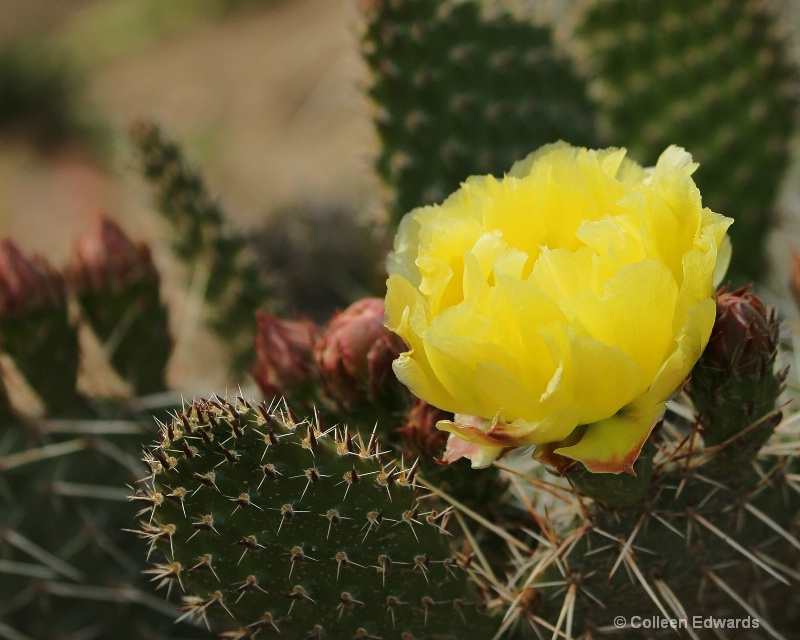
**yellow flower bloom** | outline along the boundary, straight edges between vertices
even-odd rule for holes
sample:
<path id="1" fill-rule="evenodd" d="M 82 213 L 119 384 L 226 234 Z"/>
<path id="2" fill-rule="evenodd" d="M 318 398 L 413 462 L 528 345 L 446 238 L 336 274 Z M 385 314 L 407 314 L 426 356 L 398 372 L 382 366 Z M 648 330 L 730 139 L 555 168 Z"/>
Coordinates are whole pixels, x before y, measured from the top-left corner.
<path id="1" fill-rule="evenodd" d="M 436 425 L 470 443 L 473 466 L 487 466 L 508 447 L 536 445 L 538 454 L 548 460 L 580 461 L 592 472 L 629 472 L 668 398 L 680 387 L 707 343 L 715 317 L 715 270 L 724 272 L 730 248 L 725 233 L 732 220 L 702 207 L 700 194 L 691 176 L 697 166 L 685 150 L 673 146 L 664 151 L 654 168 L 645 169 L 625 157 L 625 149 L 585 150 L 561 143 L 545 146 L 514 165 L 506 177 L 472 176 L 442 204 L 416 209 L 403 219 L 389 261 L 386 325 L 403 339 L 409 349 L 393 362 L 396 375 L 416 395 L 436 407 L 469 417 Z"/>

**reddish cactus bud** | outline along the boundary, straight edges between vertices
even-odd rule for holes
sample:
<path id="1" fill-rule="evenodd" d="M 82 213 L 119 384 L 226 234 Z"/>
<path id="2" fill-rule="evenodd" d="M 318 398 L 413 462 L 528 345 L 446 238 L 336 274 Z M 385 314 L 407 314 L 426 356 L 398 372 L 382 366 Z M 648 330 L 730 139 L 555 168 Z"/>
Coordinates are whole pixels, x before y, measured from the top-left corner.
<path id="1" fill-rule="evenodd" d="M 405 349 L 400 339 L 384 327 L 384 301 L 380 298 L 366 298 L 356 302 L 343 311 L 334 315 L 314 349 L 314 357 L 326 394 L 341 407 L 360 404 L 368 400 L 379 400 L 388 385 L 395 379 L 391 371 L 391 363 Z"/>
<path id="2" fill-rule="evenodd" d="M 257 311 L 256 316 L 258 328 L 255 344 L 256 362 L 250 373 L 263 392 L 269 396 L 282 396 L 294 394 L 314 380 L 313 350 L 320 333 L 319 329 L 310 319 L 284 320 L 270 314 Z"/>
<path id="3" fill-rule="evenodd" d="M 158 274 L 153 263 L 149 247 L 143 243 L 134 244 L 117 223 L 105 214 L 96 216 L 89 230 L 77 240 L 75 253 L 68 269 L 70 279 L 79 293 L 90 290 L 108 290 L 120 292 L 145 280 L 158 282 Z"/>
<path id="4" fill-rule="evenodd" d="M 37 256 L 25 256 L 13 242 L 4 239 L 0 244 L 0 331 L 3 349 L 15 362 L 23 376 L 40 397 L 50 412 L 60 412 L 79 406 L 81 401 L 76 389 L 79 354 L 77 335 L 68 318 L 64 280 L 45 260 Z"/>
<path id="5" fill-rule="evenodd" d="M 773 309 L 769 308 L 746 287 L 729 292 L 723 290 L 718 293 L 716 319 L 707 347 L 692 372 L 688 390 L 697 410 L 705 444 L 709 446 L 726 445 L 708 465 L 705 472 L 713 476 L 724 475 L 728 477 L 746 467 L 757 451 L 770 436 L 780 418 L 779 413 L 773 413 L 785 378 L 785 371 L 775 370 L 779 329 Z"/>
<path id="6" fill-rule="evenodd" d="M 411 406 L 406 416 L 404 425 L 396 430 L 403 440 L 406 449 L 412 453 L 428 458 L 436 458 L 441 457 L 447 443 L 449 433 L 436 428 L 436 423 L 442 420 L 453 420 L 453 414 L 439 409 L 418 398 L 414 398 Z"/>
<path id="7" fill-rule="evenodd" d="M 63 279 L 44 259 L 38 256 L 25 256 L 13 242 L 7 239 L 0 241 L 0 316 L 4 318 L 23 314 L 34 309 L 47 306 L 62 307 L 65 302 L 65 289 Z"/>
<path id="8" fill-rule="evenodd" d="M 92 329 L 105 348 L 111 364 L 124 380 L 129 382 L 135 392 L 141 394 L 161 392 L 165 387 L 165 370 L 171 353 L 172 343 L 169 332 L 167 311 L 161 300 L 159 285 L 160 279 L 148 247 L 143 243 L 135 244 L 124 232 L 119 225 L 106 215 L 97 215 L 87 232 L 78 239 L 75 252 L 67 270 L 67 277 L 77 295 L 85 321 Z"/>
<path id="9" fill-rule="evenodd" d="M 768 311 L 762 301 L 746 286 L 731 292 L 723 291 L 718 294 L 716 319 L 708 345 L 702 357 L 705 366 L 714 367 L 728 375 L 745 376 L 749 375 L 764 376 L 774 361 L 778 331 L 778 327 L 773 310 Z"/>

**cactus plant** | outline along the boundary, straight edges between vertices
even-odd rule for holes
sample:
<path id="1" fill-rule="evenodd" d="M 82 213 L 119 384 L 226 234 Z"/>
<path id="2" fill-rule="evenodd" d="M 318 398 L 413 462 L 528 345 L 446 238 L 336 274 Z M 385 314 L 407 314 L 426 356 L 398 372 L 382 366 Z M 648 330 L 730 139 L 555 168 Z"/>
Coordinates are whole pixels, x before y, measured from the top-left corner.
<path id="1" fill-rule="evenodd" d="M 97 216 L 87 234 L 79 238 L 73 259 L 67 270 L 67 277 L 83 310 L 83 316 L 105 346 L 110 361 L 122 378 L 129 382 L 137 395 L 163 391 L 166 387 L 164 376 L 172 345 L 168 325 L 167 311 L 160 299 L 159 275 L 152 260 L 149 248 L 144 244 L 134 245 L 118 225 L 106 216 Z"/>
<path id="2" fill-rule="evenodd" d="M 782 415 L 774 410 L 785 372 L 774 367 L 777 327 L 762 303 L 749 292 L 737 291 L 719 295 L 718 316 L 710 346 L 695 368 L 689 395 L 700 413 L 694 422 L 690 408 L 668 415 L 635 465 L 636 476 L 598 476 L 576 465 L 565 473 L 570 485 L 553 488 L 549 519 L 542 522 L 539 548 L 521 560 L 512 580 L 502 586 L 509 609 L 505 624 L 511 638 L 522 624 L 573 638 L 603 637 L 625 629 L 625 638 L 650 638 L 656 629 L 678 629 L 693 638 L 703 637 L 704 624 L 737 629 L 730 638 L 790 638 L 797 621 L 798 514 L 800 502 L 791 474 L 796 473 L 796 458 L 757 453 L 766 438 L 772 435 Z"/>
<path id="3" fill-rule="evenodd" d="M 480 3 L 445 0 L 362 0 L 361 5 L 365 22 L 362 49 L 372 75 L 369 94 L 375 104 L 375 122 L 382 146 L 376 165 L 377 172 L 390 188 L 388 208 L 392 225 L 397 225 L 404 214 L 415 207 L 439 201 L 470 175 L 502 171 L 536 147 L 562 138 L 577 144 L 594 143 L 594 112 L 587 99 L 583 80 L 574 71 L 570 62 L 552 46 L 550 30 L 503 14 L 490 18 L 482 17 Z"/>
<path id="4" fill-rule="evenodd" d="M 66 284 L 81 284 L 79 293 L 92 326 L 100 326 L 101 340 L 128 318 L 126 329 L 143 333 L 152 345 L 170 344 L 158 302 L 157 277 L 144 247 L 134 251 L 134 245 L 107 220 L 101 219 L 90 236 L 82 240 L 69 278 L 65 278 L 42 259 L 25 256 L 11 241 L 0 244 L 1 343 L 25 380 L 41 396 L 47 417 L 36 417 L 30 407 L 9 402 L 3 386 L 0 431 L 0 636 L 6 638 L 66 638 L 109 637 L 142 640 L 146 638 L 191 637 L 197 632 L 190 624 L 175 625 L 175 606 L 150 593 L 144 562 L 126 550 L 127 535 L 121 531 L 136 508 L 128 504 L 126 485 L 132 485 L 141 477 L 136 453 L 150 438 L 152 417 L 137 414 L 123 403 L 86 397 L 75 388 L 81 356 L 76 326 L 68 317 L 66 302 L 69 293 Z M 131 387 L 162 391 L 164 359 L 155 352 L 143 353 L 127 344 L 111 356 L 122 375 L 132 373 Z M 150 306 L 146 315 L 130 323 L 130 304 L 142 304 L 142 296 Z M 143 381 L 141 363 L 156 358 L 148 373 L 154 380 Z M 121 346 L 132 336 L 121 335 Z"/>
<path id="5" fill-rule="evenodd" d="M 150 486 L 135 494 L 153 506 L 141 521 L 140 536 L 147 540 L 154 567 L 166 581 L 178 582 L 188 595 L 184 597 L 184 616 L 205 618 L 214 612 L 233 619 L 239 626 L 224 637 L 249 637 L 259 630 L 294 638 L 433 638 L 484 637 L 494 623 L 477 612 L 478 594 L 465 572 L 466 563 L 453 554 L 445 526 L 446 515 L 426 507 L 415 491 L 416 471 L 388 458 L 373 435 L 368 439 L 343 427 L 324 428 L 317 420 L 298 423 L 290 410 L 276 411 L 262 403 L 255 406 L 238 397 L 235 404 L 221 400 L 193 403 L 162 430 L 161 441 L 144 456 L 150 471 Z"/>
<path id="6" fill-rule="evenodd" d="M 696 178 L 707 206 L 736 218 L 730 234 L 735 247 L 731 273 L 740 284 L 764 275 L 767 264 L 764 242 L 775 221 L 776 194 L 787 164 L 791 136 L 797 115 L 797 68 L 790 53 L 790 43 L 775 4 L 758 0 L 709 2 L 634 3 L 617 0 L 591 3 L 577 29 L 598 110 L 599 128 L 611 144 L 627 147 L 640 161 L 652 162 L 667 143 L 689 147 L 701 166 Z"/>
<path id="7" fill-rule="evenodd" d="M 175 626 L 174 605 L 151 593 L 143 561 L 126 549 L 127 535 L 120 530 L 128 523 L 133 507 L 127 503 L 126 484 L 133 484 L 141 475 L 132 453 L 150 436 L 146 421 L 97 419 L 75 421 L 41 420 L 25 425 L 4 420 L 0 442 L 0 477 L 3 486 L 0 513 L 0 638 L 48 638 L 57 633 L 61 638 L 109 637 L 139 640 L 147 638 L 198 637 L 191 625 Z"/>
<path id="8" fill-rule="evenodd" d="M 0 332 L 3 350 L 15 361 L 23 376 L 38 394 L 42 402 L 51 412 L 80 411 L 83 403 L 77 388 L 79 358 L 77 332 L 68 315 L 65 283 L 62 275 L 57 272 L 40 256 L 26 256 L 11 240 L 1 240 L 0 245 Z M 51 366 L 54 361 L 59 363 L 58 367 Z"/>

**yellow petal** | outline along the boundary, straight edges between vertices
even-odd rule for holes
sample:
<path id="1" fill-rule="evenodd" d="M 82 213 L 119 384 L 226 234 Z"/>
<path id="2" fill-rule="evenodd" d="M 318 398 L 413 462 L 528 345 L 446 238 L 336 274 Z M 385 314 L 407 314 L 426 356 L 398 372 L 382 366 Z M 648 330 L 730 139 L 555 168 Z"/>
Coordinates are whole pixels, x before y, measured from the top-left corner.
<path id="1" fill-rule="evenodd" d="M 633 465 L 657 421 L 665 410 L 665 402 L 650 407 L 646 394 L 641 399 L 607 419 L 588 425 L 582 437 L 576 444 L 555 449 L 553 453 L 581 462 L 590 471 L 596 473 L 616 473 L 627 472 L 633 474 Z"/>
<path id="2" fill-rule="evenodd" d="M 548 396 L 542 404 L 545 409 L 562 405 L 575 406 L 578 412 L 579 423 L 586 424 L 611 416 L 621 407 L 629 403 L 645 389 L 647 385 L 634 361 L 620 349 L 591 338 L 578 335 L 570 328 L 560 325 L 553 325 L 541 331 L 547 336 L 553 358 L 560 357 L 561 372 L 555 388 L 548 390 Z"/>

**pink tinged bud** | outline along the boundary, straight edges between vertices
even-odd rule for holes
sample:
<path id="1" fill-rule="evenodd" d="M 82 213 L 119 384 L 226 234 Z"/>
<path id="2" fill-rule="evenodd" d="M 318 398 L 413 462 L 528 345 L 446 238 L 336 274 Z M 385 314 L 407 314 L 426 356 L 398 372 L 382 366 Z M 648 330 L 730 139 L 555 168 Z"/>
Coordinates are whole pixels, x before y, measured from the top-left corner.
<path id="1" fill-rule="evenodd" d="M 89 230 L 77 240 L 75 253 L 68 270 L 78 292 L 107 290 L 122 291 L 144 280 L 158 282 L 158 274 L 152 260 L 149 248 L 143 243 L 135 244 L 124 232 L 119 225 L 106 215 L 102 214 L 95 217 Z"/>
<path id="2" fill-rule="evenodd" d="M 377 401 L 382 395 L 384 390 L 394 379 L 391 369 L 392 362 L 404 349 L 402 341 L 384 326 L 384 301 L 380 298 L 366 298 L 356 302 L 343 311 L 334 315 L 314 349 L 314 357 L 326 393 L 341 406 L 358 404 L 368 399 Z"/>
<path id="3" fill-rule="evenodd" d="M 0 318 L 23 314 L 34 309 L 47 306 L 62 307 L 65 303 L 65 291 L 63 279 L 44 259 L 38 256 L 25 256 L 11 240 L 1 240 L 0 245 Z"/>
<path id="4" fill-rule="evenodd" d="M 313 356 L 314 346 L 319 337 L 319 328 L 310 319 L 284 320 L 270 314 L 256 312 L 258 329 L 255 345 L 256 361 L 251 373 L 256 382 L 264 393 L 269 396 L 281 396 L 290 394 L 299 387 L 312 381 L 314 377 Z"/>
<path id="5" fill-rule="evenodd" d="M 763 375 L 768 364 L 771 364 L 775 352 L 778 329 L 773 311 L 767 311 L 763 302 L 746 286 L 731 292 L 723 291 L 718 294 L 716 319 L 708 345 L 703 355 L 702 362 L 730 374 L 744 375 L 749 373 Z"/>

